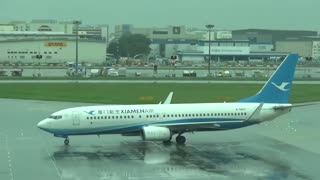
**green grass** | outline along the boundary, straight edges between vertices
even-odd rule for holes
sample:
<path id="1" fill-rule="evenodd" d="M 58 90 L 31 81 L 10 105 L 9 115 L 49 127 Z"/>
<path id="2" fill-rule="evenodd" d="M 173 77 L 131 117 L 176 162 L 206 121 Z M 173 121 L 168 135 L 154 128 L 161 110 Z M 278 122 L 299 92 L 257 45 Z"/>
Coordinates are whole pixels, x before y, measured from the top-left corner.
<path id="1" fill-rule="evenodd" d="M 170 91 L 174 91 L 173 103 L 180 103 L 203 102 L 211 102 L 236 101 L 240 99 L 254 94 L 259 91 L 262 85 L 256 84 L 160 84 L 156 83 L 150 84 L 94 84 L 88 83 L 50 84 L 52 83 L 44 84 L 40 83 L 30 84 L 9 84 L 0 84 L 0 98 L 30 99 L 39 100 L 59 101 L 78 102 L 89 102 L 111 104 L 134 104 L 157 103 L 164 100 Z M 294 85 L 291 93 L 290 102 L 293 103 L 315 101 L 320 101 L 320 85 Z"/>

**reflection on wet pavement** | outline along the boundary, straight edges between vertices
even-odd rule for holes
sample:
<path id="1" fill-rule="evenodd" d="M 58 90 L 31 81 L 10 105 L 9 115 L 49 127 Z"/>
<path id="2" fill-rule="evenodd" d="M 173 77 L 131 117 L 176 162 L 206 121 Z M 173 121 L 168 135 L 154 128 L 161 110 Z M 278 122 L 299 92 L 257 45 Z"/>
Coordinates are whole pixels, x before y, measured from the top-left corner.
<path id="1" fill-rule="evenodd" d="M 63 179 L 86 179 L 90 178 L 103 179 L 149 179 L 153 177 L 157 179 L 166 179 L 170 178 L 181 179 L 191 179 L 198 178 L 203 179 L 215 177 L 245 179 L 257 179 L 261 178 L 266 179 L 313 179 L 313 178 L 291 165 L 286 158 L 279 156 L 278 149 L 272 150 L 277 146 L 287 146 L 285 145 L 280 145 L 272 140 L 264 139 L 260 137 L 262 141 L 269 141 L 268 144 L 273 147 L 258 147 L 257 144 L 251 143 L 243 144 L 238 142 L 220 143 L 210 143 L 180 146 L 173 143 L 169 146 L 165 146 L 160 143 L 146 142 L 119 142 L 119 145 L 75 146 L 66 147 L 64 146 L 57 147 L 52 156 L 61 170 Z M 298 150 L 294 153 L 303 153 Z M 289 146 L 282 148 L 293 148 Z"/>

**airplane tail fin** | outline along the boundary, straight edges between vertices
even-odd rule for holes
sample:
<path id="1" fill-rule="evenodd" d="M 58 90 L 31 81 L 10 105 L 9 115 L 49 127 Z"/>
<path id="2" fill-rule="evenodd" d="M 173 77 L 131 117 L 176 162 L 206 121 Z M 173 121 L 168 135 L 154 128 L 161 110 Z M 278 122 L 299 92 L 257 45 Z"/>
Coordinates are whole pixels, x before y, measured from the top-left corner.
<path id="1" fill-rule="evenodd" d="M 270 78 L 262 88 L 256 95 L 243 99 L 240 100 L 240 102 L 250 102 L 271 103 L 288 103 L 288 101 L 292 85 L 295 69 L 298 59 L 298 55 L 296 54 L 289 54 L 283 61 L 276 70 Z"/>

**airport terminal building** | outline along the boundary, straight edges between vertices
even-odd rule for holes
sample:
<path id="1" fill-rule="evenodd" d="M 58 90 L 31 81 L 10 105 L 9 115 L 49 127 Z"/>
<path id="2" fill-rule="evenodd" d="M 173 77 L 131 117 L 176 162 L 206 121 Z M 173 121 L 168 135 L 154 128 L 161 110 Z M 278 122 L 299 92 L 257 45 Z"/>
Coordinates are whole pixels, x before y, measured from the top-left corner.
<path id="1" fill-rule="evenodd" d="M 225 30 L 215 30 L 211 32 L 210 47 L 210 58 L 209 55 L 209 34 L 207 29 L 188 28 L 184 26 L 150 27 L 145 28 L 135 27 L 129 24 L 116 25 L 114 32 L 110 37 L 108 25 L 98 25 L 94 26 L 84 25 L 80 25 L 77 30 L 74 21 L 38 20 L 33 20 L 29 22 L 23 21 L 13 21 L 6 24 L 0 24 L 0 63 L 43 64 L 61 64 L 69 62 L 75 62 L 76 57 L 75 46 L 76 32 L 79 32 L 79 63 L 100 64 L 106 62 L 107 54 L 106 52 L 109 39 L 116 39 L 125 33 L 142 34 L 151 39 L 150 52 L 148 56 L 148 60 L 153 59 L 167 59 L 173 56 L 178 55 L 180 62 L 185 64 L 204 63 L 210 59 L 217 62 L 260 61 L 275 59 L 281 59 L 289 53 L 297 53 L 302 57 L 309 59 L 316 59 L 320 60 L 320 39 L 315 31 L 298 31 L 276 30 L 249 29 L 229 31 Z"/>
<path id="2" fill-rule="evenodd" d="M 280 52 L 270 51 L 273 49 L 273 45 L 269 43 L 251 43 L 246 40 L 239 41 L 233 40 L 218 40 L 210 41 L 210 54 L 209 51 L 209 40 L 201 41 L 200 40 L 199 44 L 195 50 L 187 50 L 178 52 L 179 59 L 181 59 L 181 62 L 186 64 L 203 63 L 207 62 L 210 58 L 214 62 L 220 63 L 221 62 L 241 62 L 246 61 L 244 62 L 261 61 L 259 62 L 267 61 L 271 59 L 283 59 L 289 52 Z"/>

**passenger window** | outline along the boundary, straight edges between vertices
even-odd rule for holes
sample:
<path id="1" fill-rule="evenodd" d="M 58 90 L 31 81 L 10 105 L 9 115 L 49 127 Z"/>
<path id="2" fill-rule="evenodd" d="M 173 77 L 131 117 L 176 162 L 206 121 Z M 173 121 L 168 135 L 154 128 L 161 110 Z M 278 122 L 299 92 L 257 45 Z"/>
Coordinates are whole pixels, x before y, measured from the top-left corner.
<path id="1" fill-rule="evenodd" d="M 139 118 L 141 118 L 141 115 L 139 115 Z"/>
<path id="2" fill-rule="evenodd" d="M 133 114 L 131 117 L 134 118 Z"/>

